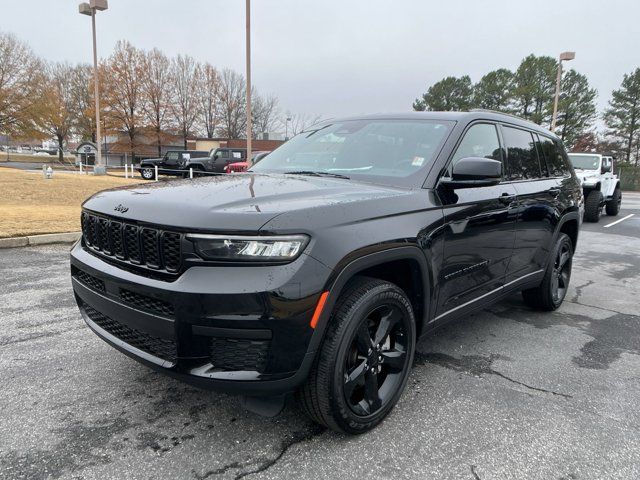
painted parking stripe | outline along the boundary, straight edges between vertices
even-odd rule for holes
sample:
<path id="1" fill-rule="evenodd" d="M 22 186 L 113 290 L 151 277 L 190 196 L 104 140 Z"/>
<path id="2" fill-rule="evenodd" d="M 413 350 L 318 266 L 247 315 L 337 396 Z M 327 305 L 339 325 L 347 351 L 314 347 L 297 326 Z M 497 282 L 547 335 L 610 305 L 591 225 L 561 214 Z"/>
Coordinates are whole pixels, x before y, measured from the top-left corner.
<path id="1" fill-rule="evenodd" d="M 634 216 L 636 214 L 630 214 L 616 221 L 606 225 L 603 227 L 606 228 L 611 227 L 629 218 Z"/>

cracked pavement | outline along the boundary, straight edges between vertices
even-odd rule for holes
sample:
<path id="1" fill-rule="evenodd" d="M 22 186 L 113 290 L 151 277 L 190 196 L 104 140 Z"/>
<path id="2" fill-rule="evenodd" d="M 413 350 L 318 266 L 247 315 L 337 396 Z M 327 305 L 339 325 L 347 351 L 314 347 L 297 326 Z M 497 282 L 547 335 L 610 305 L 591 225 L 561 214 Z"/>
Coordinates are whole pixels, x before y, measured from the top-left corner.
<path id="1" fill-rule="evenodd" d="M 519 479 L 640 479 L 640 351 L 640 219 L 635 217 L 612 228 L 602 228 L 612 219 L 604 217 L 599 225 L 585 225 L 580 239 L 567 300 L 558 312 L 544 313 L 527 310 L 517 294 L 466 319 L 446 326 L 419 343 L 416 361 L 406 391 L 390 417 L 374 431 L 359 437 L 345 437 L 311 424 L 292 402 L 281 415 L 268 420 L 242 410 L 236 397 L 202 391 L 155 373 L 111 348 L 84 327 L 72 297 L 68 269 L 68 245 L 0 250 L 0 310 L 3 326 L 0 335 L 0 433 L 0 479 L 62 478 L 67 479 L 140 479 L 157 478 L 190 479 L 340 478 Z M 640 213 L 640 201 L 620 213 Z"/>

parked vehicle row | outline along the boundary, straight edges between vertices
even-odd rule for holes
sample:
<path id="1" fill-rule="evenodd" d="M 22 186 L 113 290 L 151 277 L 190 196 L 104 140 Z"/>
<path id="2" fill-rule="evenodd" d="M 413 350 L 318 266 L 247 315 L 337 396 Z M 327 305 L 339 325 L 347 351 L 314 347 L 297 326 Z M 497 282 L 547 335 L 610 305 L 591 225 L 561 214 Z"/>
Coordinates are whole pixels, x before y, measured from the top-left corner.
<path id="1" fill-rule="evenodd" d="M 387 416 L 403 393 L 413 361 L 417 340 L 447 322 L 467 316 L 518 290 L 528 306 L 549 311 L 558 308 L 568 292 L 573 257 L 584 210 L 581 180 L 576 176 L 560 139 L 540 126 L 508 115 L 479 111 L 475 112 L 423 112 L 331 120 L 293 138 L 241 175 L 213 175 L 201 182 L 154 183 L 101 192 L 82 204 L 82 240 L 71 249 L 72 283 L 78 305 L 87 326 L 113 347 L 154 369 L 195 385 L 245 396 L 247 408 L 264 413 L 278 412 L 289 392 L 295 392 L 304 410 L 316 422 L 352 435 L 370 430 Z M 203 161 L 232 160 L 234 149 L 219 149 Z"/>
<path id="2" fill-rule="evenodd" d="M 246 171 L 250 166 L 270 152 L 258 151 L 252 152 L 252 162 L 246 162 L 247 150 L 243 148 L 213 148 L 210 152 L 190 150 L 174 150 L 166 152 L 162 158 L 142 160 L 138 169 L 142 177 L 147 180 L 155 179 L 156 166 L 159 174 L 185 177 L 191 169 L 197 175 L 205 173 L 229 173 Z"/>

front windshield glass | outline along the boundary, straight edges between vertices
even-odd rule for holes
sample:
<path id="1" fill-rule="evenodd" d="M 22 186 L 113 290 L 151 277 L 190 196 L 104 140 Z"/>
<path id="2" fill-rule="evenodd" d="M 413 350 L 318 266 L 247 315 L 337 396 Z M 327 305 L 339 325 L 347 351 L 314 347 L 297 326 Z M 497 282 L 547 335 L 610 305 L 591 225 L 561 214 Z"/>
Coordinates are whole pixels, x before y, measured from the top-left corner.
<path id="1" fill-rule="evenodd" d="M 415 181 L 415 174 L 432 164 L 453 122 L 417 120 L 350 120 L 325 125 L 298 135 L 268 155 L 251 169 L 256 172 L 276 172 L 280 173 L 297 172 L 343 175 L 356 179 L 365 179 L 382 181 L 386 178 L 395 184 L 404 184 L 403 179 Z"/>
<path id="2" fill-rule="evenodd" d="M 569 158 L 574 168 L 578 169 L 587 170 L 595 170 L 599 169 L 599 157 L 595 155 L 582 155 L 568 154 Z"/>

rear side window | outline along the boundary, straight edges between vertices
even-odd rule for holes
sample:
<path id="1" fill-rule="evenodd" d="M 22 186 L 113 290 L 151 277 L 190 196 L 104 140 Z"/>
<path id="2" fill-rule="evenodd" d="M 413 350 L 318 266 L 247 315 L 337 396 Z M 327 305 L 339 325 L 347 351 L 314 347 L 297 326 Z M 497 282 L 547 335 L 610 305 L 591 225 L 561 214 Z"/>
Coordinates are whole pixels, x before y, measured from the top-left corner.
<path id="1" fill-rule="evenodd" d="M 464 136 L 455 153 L 449 168 L 449 175 L 450 177 L 451 167 L 462 158 L 473 157 L 483 157 L 501 161 L 501 151 L 496 126 L 492 124 L 475 124 L 468 129 Z"/>
<path id="2" fill-rule="evenodd" d="M 525 130 L 503 126 L 502 129 L 504 142 L 507 150 L 509 180 L 519 180 L 536 179 L 541 177 L 541 171 L 534 140 L 532 134 Z"/>
<path id="3" fill-rule="evenodd" d="M 552 139 L 540 135 L 540 143 L 542 155 L 546 162 L 546 164 L 550 177 L 560 177 L 565 176 L 570 172 L 565 161 L 560 148 Z"/>

